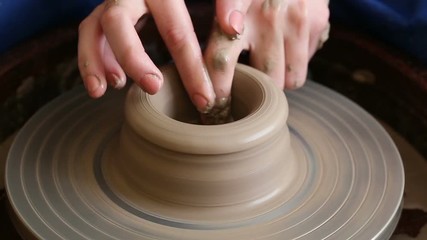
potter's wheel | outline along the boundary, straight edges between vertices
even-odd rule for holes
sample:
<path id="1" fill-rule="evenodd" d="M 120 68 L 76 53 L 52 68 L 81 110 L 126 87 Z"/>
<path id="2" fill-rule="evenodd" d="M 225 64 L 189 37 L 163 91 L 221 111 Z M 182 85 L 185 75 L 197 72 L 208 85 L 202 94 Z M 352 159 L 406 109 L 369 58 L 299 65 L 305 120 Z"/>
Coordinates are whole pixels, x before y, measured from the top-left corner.
<path id="1" fill-rule="evenodd" d="M 154 212 L 144 210 L 144 206 L 135 206 L 126 201 L 110 187 L 103 173 L 104 150 L 114 148 L 114 141 L 123 123 L 123 104 L 126 91 L 110 91 L 101 100 L 91 100 L 82 87 L 60 97 L 42 109 L 23 127 L 9 153 L 6 170 L 6 187 L 15 224 L 23 238 L 57 239 L 61 238 L 72 239 L 348 239 L 388 239 L 397 223 L 400 213 L 404 184 L 403 166 L 398 152 L 391 139 L 382 127 L 366 112 L 342 96 L 315 83 L 309 81 L 302 89 L 287 93 L 290 114 L 288 120 L 292 146 L 299 161 L 306 168 L 300 176 L 303 180 L 294 193 L 276 208 L 239 221 L 209 224 L 176 219 Z"/>

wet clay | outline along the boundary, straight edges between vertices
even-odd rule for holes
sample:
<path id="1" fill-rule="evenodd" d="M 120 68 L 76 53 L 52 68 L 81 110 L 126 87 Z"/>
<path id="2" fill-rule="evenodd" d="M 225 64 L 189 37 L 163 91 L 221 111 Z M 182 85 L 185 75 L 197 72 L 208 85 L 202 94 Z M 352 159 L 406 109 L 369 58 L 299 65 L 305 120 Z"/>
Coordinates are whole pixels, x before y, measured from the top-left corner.
<path id="1" fill-rule="evenodd" d="M 301 172 L 290 147 L 290 136 L 286 121 L 288 113 L 286 97 L 269 79 L 265 74 L 243 65 L 237 65 L 232 90 L 232 98 L 221 99 L 217 104 L 227 110 L 219 109 L 214 115 L 219 116 L 223 114 L 229 115 L 227 106 L 232 106 L 232 113 L 235 121 L 218 125 L 205 125 L 193 124 L 197 114 L 186 94 L 175 68 L 170 66 L 162 70 L 165 80 L 162 90 L 157 95 L 148 95 L 136 86 L 132 87 L 127 96 L 125 112 L 126 122 L 121 131 L 118 157 L 107 165 L 111 183 L 118 192 L 134 205 L 144 204 L 152 207 L 151 211 L 159 211 L 171 217 L 178 218 L 184 217 L 194 221 L 229 221 L 247 217 L 251 214 L 264 212 L 276 207 L 284 200 L 296 185 L 298 177 L 295 173 Z M 157 207 L 156 202 L 162 202 L 174 207 Z M 153 199 L 152 205 L 146 203 L 148 198 Z"/>
<path id="2" fill-rule="evenodd" d="M 215 70 L 219 71 L 224 72 L 227 66 L 230 62 L 230 59 L 228 54 L 229 50 L 226 48 L 221 48 L 223 49 L 219 49 L 214 56 L 212 62 L 213 60 L 213 66 Z"/>
<path id="3" fill-rule="evenodd" d="M 214 106 L 209 112 L 200 114 L 200 123 L 206 125 L 212 125 L 223 124 L 228 123 L 233 121 L 233 117 L 231 111 L 231 95 L 230 97 L 218 98 L 216 100 Z"/>
<path id="4" fill-rule="evenodd" d="M 264 61 L 263 68 L 263 72 L 267 74 L 271 73 L 272 71 L 276 66 L 276 62 L 272 59 L 268 59 Z"/>

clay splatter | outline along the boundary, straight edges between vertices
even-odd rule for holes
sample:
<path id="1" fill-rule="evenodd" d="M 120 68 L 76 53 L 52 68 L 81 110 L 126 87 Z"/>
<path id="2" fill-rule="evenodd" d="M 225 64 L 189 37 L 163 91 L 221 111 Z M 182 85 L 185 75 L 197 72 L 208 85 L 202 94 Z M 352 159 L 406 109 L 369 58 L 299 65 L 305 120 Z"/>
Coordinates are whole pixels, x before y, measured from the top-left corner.
<path id="1" fill-rule="evenodd" d="M 262 5 L 262 9 L 266 11 L 267 10 L 278 10 L 280 7 L 282 3 L 282 0 L 265 0 Z"/>
<path id="2" fill-rule="evenodd" d="M 201 114 L 201 123 L 205 125 L 215 125 L 228 123 L 233 121 L 233 118 L 231 114 L 231 97 L 225 97 L 221 98 L 217 98 L 215 102 L 215 106 L 207 113 Z"/>
<path id="3" fill-rule="evenodd" d="M 287 72 L 291 72 L 292 70 L 292 68 L 290 64 L 286 64 L 286 70 Z"/>
<path id="4" fill-rule="evenodd" d="M 212 31 L 211 39 L 213 39 L 218 42 L 225 41 L 223 40 L 229 41 L 238 40 L 240 39 L 240 35 L 238 34 L 230 35 L 223 32 L 219 25 L 217 21 L 215 19 L 214 24 Z"/>
<path id="5" fill-rule="evenodd" d="M 272 59 L 268 59 L 264 61 L 263 68 L 263 72 L 267 74 L 271 73 L 274 68 L 276 65 L 275 61 Z"/>
<path id="6" fill-rule="evenodd" d="M 221 49 L 219 49 L 216 53 L 213 58 L 213 63 L 214 69 L 220 71 L 224 72 L 230 60 L 227 49 L 225 48 Z"/>

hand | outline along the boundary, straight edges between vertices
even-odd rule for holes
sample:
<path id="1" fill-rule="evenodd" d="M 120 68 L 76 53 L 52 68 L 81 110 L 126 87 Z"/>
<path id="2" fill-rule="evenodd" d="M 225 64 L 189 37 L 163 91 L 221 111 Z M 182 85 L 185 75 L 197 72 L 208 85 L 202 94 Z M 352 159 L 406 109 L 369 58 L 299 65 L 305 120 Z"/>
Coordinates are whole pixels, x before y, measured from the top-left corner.
<path id="1" fill-rule="evenodd" d="M 216 0 L 216 18 L 217 22 L 210 37 L 204 56 L 217 99 L 227 98 L 230 94 L 235 65 L 242 50 L 247 50 L 250 54 L 250 65 L 268 74 L 280 88 L 297 88 L 303 85 L 306 79 L 308 61 L 314 53 L 328 37 L 329 27 L 328 19 L 329 17 L 328 0 L 238 0 L 234 1 L 226 0 Z"/>
<path id="2" fill-rule="evenodd" d="M 106 90 L 107 84 L 117 88 L 124 87 L 126 80 L 126 73 L 132 79 L 145 91 L 150 94 L 155 94 L 163 84 L 163 76 L 146 53 L 136 31 L 135 26 L 144 14 L 151 13 L 155 21 L 159 31 L 167 46 L 176 64 L 184 85 L 193 102 L 200 111 L 205 111 L 213 105 L 215 99 L 215 95 L 204 63 L 202 54 L 187 9 L 183 0 L 107 0 L 98 6 L 79 26 L 78 63 L 80 72 L 89 95 L 95 98 L 102 96 Z"/>

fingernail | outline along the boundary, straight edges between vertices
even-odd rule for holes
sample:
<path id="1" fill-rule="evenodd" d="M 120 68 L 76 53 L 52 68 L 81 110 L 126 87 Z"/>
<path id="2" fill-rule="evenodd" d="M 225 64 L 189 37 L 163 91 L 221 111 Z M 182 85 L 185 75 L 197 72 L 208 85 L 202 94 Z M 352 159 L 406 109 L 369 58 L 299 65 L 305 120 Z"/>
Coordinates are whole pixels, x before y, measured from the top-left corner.
<path id="1" fill-rule="evenodd" d="M 243 15 L 240 11 L 235 10 L 230 14 L 229 19 L 229 23 L 237 35 L 238 34 L 242 34 L 243 32 L 244 27 L 243 20 L 244 16 Z"/>
<path id="2" fill-rule="evenodd" d="M 204 113 L 208 112 L 212 107 L 209 103 L 208 99 L 201 95 L 196 93 L 192 97 L 193 104 L 195 105 L 199 112 Z"/>
<path id="3" fill-rule="evenodd" d="M 139 83 L 140 87 L 145 91 L 150 94 L 154 94 L 160 89 L 162 84 L 162 80 L 159 76 L 155 74 L 150 73 L 143 76 Z"/>
<path id="4" fill-rule="evenodd" d="M 100 76 L 94 75 L 88 75 L 86 78 L 85 82 L 84 80 L 85 88 L 86 88 L 88 92 L 92 93 L 98 90 L 102 85 L 101 81 L 99 77 Z"/>
<path id="5" fill-rule="evenodd" d="M 121 89 L 125 85 L 125 81 L 119 77 L 119 76 L 115 74 L 111 74 L 109 78 L 109 83 L 113 88 L 117 89 Z"/>

